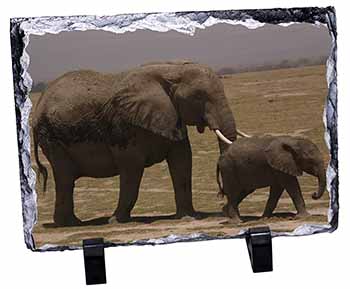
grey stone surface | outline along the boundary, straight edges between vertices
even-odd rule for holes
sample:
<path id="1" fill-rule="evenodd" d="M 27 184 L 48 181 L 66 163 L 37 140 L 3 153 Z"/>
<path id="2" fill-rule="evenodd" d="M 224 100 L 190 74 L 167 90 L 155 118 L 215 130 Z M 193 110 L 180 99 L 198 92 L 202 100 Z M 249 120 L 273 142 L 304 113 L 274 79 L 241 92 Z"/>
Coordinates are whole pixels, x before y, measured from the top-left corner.
<path id="1" fill-rule="evenodd" d="M 337 118 L 337 73 L 336 69 L 337 53 L 337 36 L 335 11 L 333 7 L 320 8 L 316 7 L 303 8 L 246 10 L 238 10 L 194 12 L 130 14 L 111 16 L 80 16 L 17 18 L 13 18 L 10 25 L 14 91 L 19 152 L 19 162 L 23 216 L 25 243 L 32 250 L 41 251 L 74 250 L 82 247 L 59 246 L 49 244 L 37 249 L 32 235 L 33 228 L 37 220 L 37 197 L 35 189 L 36 176 L 31 166 L 30 151 L 29 115 L 31 110 L 31 102 L 28 96 L 32 85 L 32 80 L 28 72 L 30 58 L 26 51 L 30 34 L 42 35 L 46 33 L 58 33 L 63 31 L 86 30 L 103 30 L 118 33 L 140 29 L 148 29 L 156 31 L 162 31 L 175 30 L 182 33 L 193 34 L 197 28 L 204 28 L 219 23 L 227 23 L 233 25 L 241 24 L 251 29 L 260 27 L 267 23 L 285 26 L 291 23 L 304 22 L 319 25 L 327 25 L 332 41 L 332 45 L 327 64 L 327 71 L 328 95 L 324 113 L 324 123 L 326 128 L 325 141 L 331 154 L 331 158 L 327 171 L 327 187 L 330 194 L 330 204 L 327 225 L 306 224 L 297 228 L 291 233 L 279 233 L 273 232 L 273 236 L 297 236 L 334 231 L 338 225 L 338 151 Z M 131 243 L 109 243 L 105 246 L 142 245 L 150 245 L 218 239 L 202 234 L 194 233 L 186 236 L 172 235 L 160 239 L 137 240 Z M 243 238 L 246 231 L 241 231 L 238 235 L 222 237 L 223 238 Z"/>

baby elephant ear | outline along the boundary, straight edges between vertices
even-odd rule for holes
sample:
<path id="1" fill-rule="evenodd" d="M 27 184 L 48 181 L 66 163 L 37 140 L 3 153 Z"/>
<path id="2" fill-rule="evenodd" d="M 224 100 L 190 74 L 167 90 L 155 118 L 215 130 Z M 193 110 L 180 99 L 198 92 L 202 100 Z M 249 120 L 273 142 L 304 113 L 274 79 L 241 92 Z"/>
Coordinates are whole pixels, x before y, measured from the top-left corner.
<path id="1" fill-rule="evenodd" d="M 268 164 L 275 169 L 290 175 L 295 176 L 302 176 L 302 170 L 298 166 L 296 159 L 296 155 L 297 141 L 292 139 L 277 139 L 272 141 L 268 147 L 266 148 L 264 152 L 267 159 Z"/>

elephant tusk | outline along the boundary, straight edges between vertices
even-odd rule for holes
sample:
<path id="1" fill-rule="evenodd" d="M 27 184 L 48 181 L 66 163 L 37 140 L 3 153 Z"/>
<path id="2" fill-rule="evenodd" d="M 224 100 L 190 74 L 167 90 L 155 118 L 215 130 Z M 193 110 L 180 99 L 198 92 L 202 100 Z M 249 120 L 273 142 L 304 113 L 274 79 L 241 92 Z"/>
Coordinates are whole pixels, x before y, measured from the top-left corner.
<path id="1" fill-rule="evenodd" d="M 231 141 L 224 136 L 220 131 L 221 130 L 216 129 L 215 131 L 214 129 L 215 134 L 217 135 L 219 139 L 228 144 L 232 144 L 232 141 Z"/>
<path id="2" fill-rule="evenodd" d="M 237 134 L 242 137 L 247 137 L 248 138 L 252 137 L 252 136 L 241 131 L 237 129 L 236 130 Z"/>

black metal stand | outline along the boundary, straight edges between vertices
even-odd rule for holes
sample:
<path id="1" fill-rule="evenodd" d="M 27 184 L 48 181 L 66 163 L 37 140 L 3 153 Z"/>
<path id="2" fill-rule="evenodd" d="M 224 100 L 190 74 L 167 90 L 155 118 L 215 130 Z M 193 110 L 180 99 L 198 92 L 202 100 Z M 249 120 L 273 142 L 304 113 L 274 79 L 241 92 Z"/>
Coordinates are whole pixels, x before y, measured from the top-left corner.
<path id="1" fill-rule="evenodd" d="M 87 285 L 104 284 L 106 283 L 105 256 L 104 258 L 104 242 L 103 238 L 99 238 L 95 239 L 89 239 L 83 240 L 83 245 L 84 259 L 85 269 L 86 283 Z"/>
<path id="2" fill-rule="evenodd" d="M 246 236 L 246 241 L 252 268 L 254 273 L 273 271 L 272 252 L 272 241 L 270 227 L 257 227 L 248 229 Z M 105 284 L 106 282 L 106 275 L 104 251 L 104 242 L 103 238 L 98 238 L 96 239 L 89 239 L 83 240 L 83 248 L 85 269 L 86 285 Z"/>
<path id="3" fill-rule="evenodd" d="M 255 228 L 251 228 L 247 230 L 246 237 L 246 241 L 248 249 L 250 259 L 252 267 L 254 273 L 273 271 L 272 252 L 272 243 L 271 232 L 269 227 L 257 227 Z"/>

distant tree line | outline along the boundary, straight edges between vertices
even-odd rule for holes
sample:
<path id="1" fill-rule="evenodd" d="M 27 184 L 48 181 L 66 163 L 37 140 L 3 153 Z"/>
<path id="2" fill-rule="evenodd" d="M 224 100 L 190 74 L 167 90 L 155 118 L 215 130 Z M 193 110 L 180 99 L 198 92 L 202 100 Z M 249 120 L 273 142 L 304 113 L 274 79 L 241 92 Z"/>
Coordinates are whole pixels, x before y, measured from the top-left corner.
<path id="1" fill-rule="evenodd" d="M 224 67 L 217 70 L 218 75 L 232 74 L 244 72 L 260 71 L 277 69 L 288 68 L 292 68 L 308 66 L 325 64 L 328 56 L 321 56 L 317 58 L 301 58 L 293 60 L 286 59 L 281 61 L 278 63 L 267 63 L 260 65 L 232 67 Z M 47 83 L 42 81 L 41 82 L 33 83 L 31 91 L 34 92 L 41 92 L 46 89 Z"/>
<path id="2" fill-rule="evenodd" d="M 260 71 L 277 69 L 290 68 L 294 68 L 308 66 L 325 64 L 327 59 L 327 56 L 321 56 L 317 58 L 301 58 L 293 60 L 286 59 L 281 61 L 278 63 L 267 63 L 260 65 L 251 66 L 229 67 L 224 67 L 216 71 L 219 75 L 232 74 L 243 72 L 247 72 Z"/>

